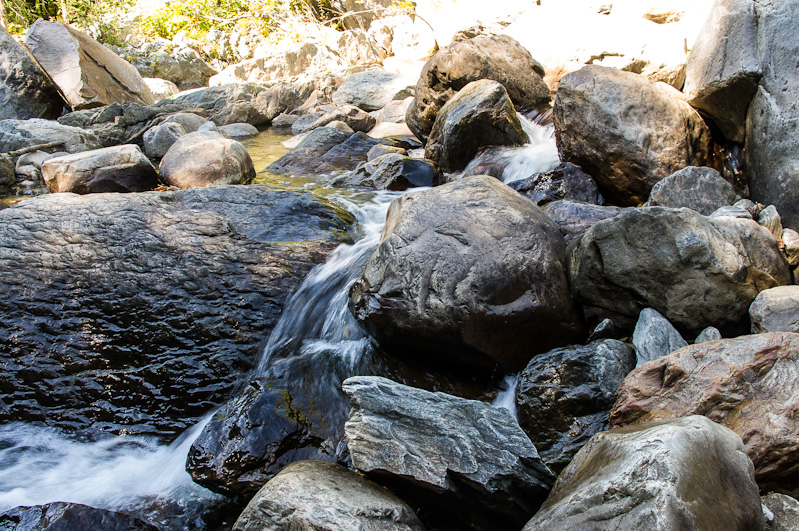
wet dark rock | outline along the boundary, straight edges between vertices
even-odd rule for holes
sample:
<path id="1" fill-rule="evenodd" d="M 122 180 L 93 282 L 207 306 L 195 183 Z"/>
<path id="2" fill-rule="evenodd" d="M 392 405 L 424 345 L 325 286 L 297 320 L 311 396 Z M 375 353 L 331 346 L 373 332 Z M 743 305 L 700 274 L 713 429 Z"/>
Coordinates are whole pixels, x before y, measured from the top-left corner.
<path id="1" fill-rule="evenodd" d="M 777 493 L 771 493 L 761 497 L 761 501 L 764 508 L 764 513 L 766 517 L 767 527 L 768 531 L 791 531 L 799 529 L 799 501 L 792 497 Z"/>
<path id="2" fill-rule="evenodd" d="M 709 215 L 720 208 L 731 205 L 737 200 L 737 196 L 732 185 L 722 177 L 720 173 L 713 168 L 689 166 L 678 171 L 655 184 L 644 206 L 661 206 L 673 208 L 690 208 L 704 215 Z"/>
<path id="3" fill-rule="evenodd" d="M 109 49 L 84 33 L 60 22 L 38 19 L 26 32 L 25 43 L 42 67 L 59 87 L 73 110 L 86 109 L 116 103 L 133 102 L 144 105 L 150 105 L 154 103 L 153 97 L 136 68 Z"/>
<path id="4" fill-rule="evenodd" d="M 449 99 L 440 109 L 428 138 L 425 150 L 425 157 L 435 162 L 447 173 L 464 169 L 482 147 L 489 146 L 512 146 L 526 144 L 528 138 L 522 127 L 512 103 L 505 89 L 500 83 L 489 80 L 481 80 L 470 83 Z"/>
<path id="5" fill-rule="evenodd" d="M 471 82 L 486 79 L 497 81 L 503 85 L 516 109 L 526 108 L 550 99 L 548 86 L 543 81 L 544 69 L 522 45 L 508 35 L 480 35 L 473 38 L 458 41 L 438 51 L 425 65 L 415 88 L 415 96 L 406 114 L 406 122 L 416 137 L 426 142 L 440 110 L 449 99 Z"/>
<path id="6" fill-rule="evenodd" d="M 229 186 L 170 192 L 86 195 L 54 194 L 32 199 L 0 212 L 0 265 L 2 269 L 0 311 L 5 317 L 0 326 L 0 422 L 38 421 L 90 435 L 102 431 L 153 434 L 167 439 L 179 433 L 228 396 L 260 352 L 259 343 L 275 323 L 285 301 L 311 267 L 324 259 L 331 246 L 349 235 L 346 228 L 353 218 L 341 210 L 304 194 L 268 190 L 256 186 L 242 187 Z"/>
<path id="7" fill-rule="evenodd" d="M 595 434 L 608 429 L 608 414 L 615 400 L 615 392 L 622 380 L 635 367 L 635 354 L 629 345 L 613 339 L 606 339 L 592 342 L 584 346 L 572 346 L 556 349 L 534 357 L 521 373 L 517 384 L 516 399 L 519 424 L 535 445 L 544 462 L 556 473 L 560 472 L 571 460 L 580 448 Z"/>
<path id="8" fill-rule="evenodd" d="M 269 166 L 270 171 L 285 173 L 306 174 L 321 174 L 344 170 L 350 171 L 355 169 L 361 162 L 365 162 L 369 151 L 376 145 L 403 145 L 399 141 L 391 139 L 378 139 L 372 138 L 362 133 L 350 133 L 327 127 L 323 127 L 314 130 L 291 151 Z"/>
<path id="9" fill-rule="evenodd" d="M 158 172 L 137 145 L 123 145 L 50 158 L 42 164 L 41 170 L 44 180 L 51 192 L 69 192 L 81 194 L 112 192 L 139 192 L 151 190 L 158 185 Z"/>
<path id="10" fill-rule="evenodd" d="M 646 308 L 641 311 L 633 333 L 632 340 L 636 356 L 636 367 L 647 362 L 664 356 L 688 344 L 666 318 L 651 308 Z"/>
<path id="11" fill-rule="evenodd" d="M 780 331 L 799 332 L 799 286 L 792 285 L 790 286 L 781 286 L 761 291 L 754 300 L 749 308 L 749 314 L 751 322 L 751 330 L 753 334 L 759 333 Z"/>
<path id="12" fill-rule="evenodd" d="M 798 374 L 799 370 L 799 335 L 788 332 L 772 332 L 690 345 L 635 369 L 621 384 L 609 419 L 614 427 L 697 414 L 704 415 L 713 421 L 732 430 L 740 436 L 754 465 L 757 483 L 761 489 L 797 493 L 796 481 L 799 474 L 799 434 L 794 426 L 794 406 L 799 398 Z"/>
<path id="13" fill-rule="evenodd" d="M 768 231 L 753 221 L 726 217 L 708 218 L 688 209 L 669 209 L 662 207 L 648 207 L 627 210 L 615 217 L 595 224 L 575 245 L 569 256 L 570 281 L 575 296 L 579 301 L 635 318 L 646 306 L 655 309 L 682 332 L 696 333 L 708 326 L 715 326 L 724 333 L 747 327 L 747 309 L 759 291 L 791 282 L 790 272 L 774 238 Z"/>
<path id="14" fill-rule="evenodd" d="M 24 120 L 32 118 L 55 119 L 61 114 L 64 104 L 56 86 L 35 62 L 28 51 L 17 43 L 4 28 L 0 26 L 0 120 L 13 119 Z"/>
<path id="15" fill-rule="evenodd" d="M 350 307 L 356 317 L 384 347 L 402 358 L 424 358 L 428 364 L 446 365 L 457 370 L 498 365 L 506 368 L 520 368 L 536 353 L 580 340 L 583 332 L 581 319 L 570 297 L 564 269 L 565 244 L 558 230 L 536 205 L 491 176 L 474 176 L 394 200 L 389 210 L 381 242 L 350 292 Z"/>
<path id="16" fill-rule="evenodd" d="M 578 166 L 568 162 L 560 164 L 548 172 L 536 174 L 528 178 L 515 181 L 508 183 L 512 188 L 527 196 L 541 207 L 548 203 L 561 200 L 580 202 L 601 205 L 604 201 L 598 191 L 595 181 Z"/>
<path id="17" fill-rule="evenodd" d="M 366 529 L 389 531 L 424 531 L 423 526 L 412 509 L 389 491 L 340 465 L 316 461 L 302 461 L 289 465 L 263 487 L 249 503 L 232 528 L 236 531 L 260 531 L 266 529 L 312 529 L 320 531 L 360 531 Z"/>
<path id="18" fill-rule="evenodd" d="M 568 244 L 585 234 L 591 227 L 600 221 L 614 217 L 621 213 L 622 209 L 618 207 L 605 205 L 605 206 L 565 200 L 559 200 L 545 205 L 543 211 L 557 226 Z"/>
<path id="19" fill-rule="evenodd" d="M 74 503 L 55 502 L 43 505 L 15 507 L 0 513 L 0 528 L 4 531 L 62 531 L 85 530 L 120 531 L 158 531 L 158 527 L 123 513 L 90 507 L 82 504 Z"/>
<path id="20" fill-rule="evenodd" d="M 180 123 L 164 121 L 160 124 L 149 129 L 143 135 L 144 151 L 149 158 L 158 160 L 162 158 L 177 140 L 188 132 Z"/>
<path id="21" fill-rule="evenodd" d="M 752 463 L 746 456 L 740 439 L 735 433 L 701 416 L 692 416 L 673 420 L 613 430 L 595 435 L 561 474 L 542 508 L 525 527 L 523 531 L 562 531 L 580 529 L 716 529 L 747 531 L 764 529 L 764 519 L 757 485 L 754 480 Z"/>
<path id="22" fill-rule="evenodd" d="M 473 159 L 462 172 L 461 177 L 477 175 L 489 175 L 498 179 L 502 180 L 505 169 L 508 165 L 510 159 L 507 155 L 508 148 L 500 147 L 486 147 L 480 149 Z"/>
<path id="23" fill-rule="evenodd" d="M 39 119 L 31 119 L 27 120 L 0 120 L 0 153 L 6 153 L 38 145 L 58 143 L 57 145 L 41 149 L 50 153 L 61 151 L 73 153 L 95 149 L 102 147 L 99 138 L 92 132 L 76 127 L 66 126 L 54 121 Z"/>
<path id="24" fill-rule="evenodd" d="M 361 186 L 370 188 L 397 191 L 415 187 L 429 187 L 441 184 L 442 176 L 433 162 L 425 159 L 416 159 L 394 153 L 390 153 L 359 165 L 354 172 L 340 179 L 335 180 L 332 184 L 339 186 Z"/>
<path id="25" fill-rule="evenodd" d="M 697 112 L 690 107 L 673 88 L 654 82 L 642 75 L 594 65 L 590 65 L 561 78 L 554 106 L 556 139 L 559 153 L 563 161 L 575 163 L 594 178 L 606 199 L 620 206 L 635 206 L 646 201 L 653 186 L 663 178 L 687 166 L 712 166 L 710 132 Z"/>
<path id="26" fill-rule="evenodd" d="M 409 387 L 381 377 L 354 377 L 345 381 L 341 387 L 351 400 L 352 409 L 345 427 L 350 454 L 354 467 L 378 482 L 395 488 L 398 493 L 426 506 L 445 510 L 469 528 L 478 530 L 518 527 L 533 514 L 551 487 L 555 476 L 542 462 L 535 447 L 508 411 L 480 402 Z"/>
<path id="27" fill-rule="evenodd" d="M 248 184 L 255 178 L 255 169 L 250 155 L 242 144 L 211 131 L 198 131 L 180 137 L 170 148 L 161 160 L 160 167 L 160 177 L 165 184 L 182 188 L 188 188 L 230 184 Z"/>

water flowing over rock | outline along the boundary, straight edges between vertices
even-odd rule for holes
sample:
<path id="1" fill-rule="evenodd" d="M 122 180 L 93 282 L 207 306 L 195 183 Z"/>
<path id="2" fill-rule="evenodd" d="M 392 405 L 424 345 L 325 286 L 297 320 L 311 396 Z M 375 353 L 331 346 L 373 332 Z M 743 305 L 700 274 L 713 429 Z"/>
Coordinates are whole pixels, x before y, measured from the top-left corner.
<path id="1" fill-rule="evenodd" d="M 63 107 L 63 100 L 52 80 L 41 69 L 26 49 L 19 45 L 8 33 L 4 27 L 0 26 L 0 120 L 13 119 L 25 120 L 30 118 L 55 119 L 60 115 Z"/>
<path id="2" fill-rule="evenodd" d="M 350 454 L 355 468 L 422 504 L 441 507 L 470 528 L 476 530 L 518 527 L 533 514 L 554 481 L 554 475 L 542 462 L 534 446 L 507 411 L 479 402 L 405 386 L 380 377 L 354 377 L 346 380 L 342 387 L 352 402 L 350 417 L 345 426 Z"/>
<path id="3" fill-rule="evenodd" d="M 527 178 L 508 183 L 511 187 L 528 197 L 538 205 L 542 207 L 548 203 L 563 200 L 602 205 L 603 199 L 593 179 L 578 166 L 568 162 L 560 164 L 548 172 L 539 173 Z"/>
<path id="4" fill-rule="evenodd" d="M 689 166 L 676 172 L 655 184 L 644 206 L 661 206 L 673 208 L 690 208 L 704 215 L 709 215 L 720 208 L 731 205 L 736 201 L 737 197 L 733 186 L 721 176 L 719 172 L 712 168 Z"/>
<path id="5" fill-rule="evenodd" d="M 565 243 L 558 230 L 536 205 L 491 176 L 473 176 L 426 191 L 400 197 L 390 207 L 381 242 L 350 294 L 350 306 L 355 316 L 377 339 L 382 346 L 403 358 L 424 358 L 428 364 L 447 365 L 455 370 L 498 365 L 508 368 L 520 368 L 536 353 L 577 341 L 582 335 L 582 321 L 569 295 L 564 268 Z"/>
<path id="6" fill-rule="evenodd" d="M 39 119 L 31 119 L 27 120 L 0 120 L 0 152 L 10 152 L 45 144 L 56 144 L 49 147 L 39 148 L 50 153 L 59 152 L 74 153 L 101 148 L 100 140 L 93 132 L 47 120 Z"/>
<path id="7" fill-rule="evenodd" d="M 532 58 L 529 52 L 511 37 L 495 35 L 480 35 L 473 38 L 458 41 L 438 51 L 426 64 L 416 85 L 414 99 L 406 114 L 406 122 L 416 137 L 426 142 L 439 111 L 450 98 L 471 82 L 486 79 L 497 81 L 503 85 L 517 110 L 550 100 L 549 90 L 543 80 L 544 68 Z"/>
<path id="8" fill-rule="evenodd" d="M 794 406 L 799 398 L 799 387 L 796 382 L 799 371 L 799 335 L 788 332 L 774 332 L 714 341 L 689 346 L 639 367 L 629 374 L 620 387 L 610 417 L 612 426 L 620 426 L 696 414 L 701 414 L 716 422 L 733 430 L 740 436 L 755 467 L 755 473 L 759 487 L 764 490 L 775 489 L 796 493 L 796 480 L 799 475 L 799 435 L 793 422 Z"/>
<path id="9" fill-rule="evenodd" d="M 160 166 L 160 174 L 162 181 L 168 185 L 186 188 L 230 184 L 247 184 L 255 178 L 255 171 L 251 157 L 242 144 L 214 132 L 197 131 L 180 137 L 169 149 L 162 159 Z"/>
<path id="10" fill-rule="evenodd" d="M 680 330 L 696 333 L 708 326 L 715 326 L 723 332 L 745 328 L 748 307 L 761 290 L 791 283 L 790 272 L 773 236 L 754 221 L 727 217 L 708 218 L 688 209 L 669 209 L 662 207 L 648 207 L 627 210 L 613 218 L 596 223 L 571 250 L 569 261 L 571 286 L 576 298 L 583 302 L 636 318 L 646 306 L 655 309 Z"/>
<path id="11" fill-rule="evenodd" d="M 598 434 L 584 447 L 559 477 L 549 497 L 534 518 L 525 526 L 523 531 L 563 531 L 579 529 L 711 529 L 745 531 L 764 529 L 765 525 L 757 486 L 754 481 L 752 463 L 746 456 L 740 438 L 731 431 L 700 416 L 691 417 L 614 430 Z"/>
<path id="12" fill-rule="evenodd" d="M 41 169 L 44 180 L 51 192 L 70 192 L 80 194 L 111 192 L 140 192 L 150 190 L 158 185 L 158 172 L 137 145 L 124 145 L 51 158 L 43 163 Z"/>
<path id="13" fill-rule="evenodd" d="M 304 528 L 322 531 L 359 531 L 365 529 L 392 531 L 424 531 L 423 526 L 412 509 L 390 492 L 356 473 L 336 464 L 316 461 L 301 461 L 288 466 L 265 485 L 248 504 L 232 528 L 236 531 L 260 531 L 264 529 L 279 529 Z"/>
<path id="14" fill-rule="evenodd" d="M 649 361 L 659 358 L 688 345 L 676 329 L 659 313 L 651 308 L 645 308 L 640 314 L 633 333 L 633 343 L 637 359 L 636 366 L 639 366 Z"/>
<path id="15" fill-rule="evenodd" d="M 27 31 L 25 43 L 44 69 L 60 88 L 70 106 L 75 110 L 97 107 L 114 103 L 133 102 L 149 106 L 154 103 L 153 97 L 136 68 L 118 56 L 112 51 L 87 35 L 60 22 L 52 22 L 39 19 Z"/>
<path id="16" fill-rule="evenodd" d="M 698 113 L 689 106 L 672 87 L 655 83 L 640 75 L 599 66 L 588 66 L 569 74 L 561 80 L 556 96 L 554 110 L 557 146 L 562 160 L 578 164 L 595 179 L 606 199 L 616 204 L 636 206 L 646 200 L 653 186 L 663 178 L 687 166 L 713 166 L 710 133 Z"/>
<path id="17" fill-rule="evenodd" d="M 443 171 L 450 172 L 464 169 L 481 148 L 489 145 L 498 146 L 513 146 L 525 144 L 528 140 L 507 92 L 500 83 L 489 80 L 482 80 L 469 83 L 443 105 L 439 111 L 426 144 L 425 156 L 439 165 Z"/>
<path id="18" fill-rule="evenodd" d="M 562 233 L 567 244 L 582 236 L 594 225 L 600 221 L 614 217 L 622 212 L 622 208 L 606 205 L 601 205 L 565 200 L 558 200 L 543 206 L 544 213 L 552 220 Z"/>
<path id="19" fill-rule="evenodd" d="M 757 21 L 757 50 L 763 70 L 763 76 L 747 111 L 745 166 L 752 199 L 766 205 L 773 204 L 778 210 L 786 226 L 795 230 L 799 228 L 799 187 L 796 182 L 799 171 L 799 141 L 795 135 L 782 133 L 794 130 L 799 119 L 799 107 L 795 104 L 799 98 L 799 74 L 795 60 L 799 53 L 799 6 L 788 0 L 773 2 L 757 2 L 753 4 Z"/>
<path id="20" fill-rule="evenodd" d="M 571 346 L 557 349 L 535 356 L 520 374 L 516 394 L 516 400 L 519 424 L 532 440 L 545 463 L 556 473 L 561 471 L 571 460 L 580 448 L 595 434 L 607 429 L 609 412 L 615 400 L 614 393 L 623 379 L 635 366 L 635 356 L 631 346 L 616 340 L 609 339 L 596 341 L 584 346 Z"/>
<path id="21" fill-rule="evenodd" d="M 749 309 L 749 313 L 752 325 L 752 334 L 778 331 L 799 332 L 799 286 L 781 286 L 761 291 L 752 303 Z"/>
<path id="22" fill-rule="evenodd" d="M 46 195 L 0 212 L 0 265 L 2 269 L 0 310 L 6 318 L 0 324 L 0 421 L 41 421 L 71 430 L 140 433 L 168 437 L 177 434 L 227 396 L 242 373 L 250 368 L 264 334 L 274 325 L 288 295 L 312 266 L 324 259 L 332 244 L 346 237 L 350 215 L 306 194 L 230 186 L 171 192 L 149 192 L 138 194 Z"/>
<path id="23" fill-rule="evenodd" d="M 712 118 L 727 138 L 736 142 L 744 143 L 747 109 L 762 75 L 762 70 L 758 56 L 758 26 L 756 3 L 751 0 L 717 0 L 710 12 L 710 16 L 692 46 L 686 64 L 685 94 L 688 101 L 693 107 L 701 110 Z"/>
<path id="24" fill-rule="evenodd" d="M 101 529 L 105 531 L 158 531 L 158 527 L 149 524 L 126 514 L 91 507 L 75 503 L 54 502 L 49 504 L 26 507 L 17 507 L 0 513 L 0 529 L 7 531 L 57 531 Z"/>

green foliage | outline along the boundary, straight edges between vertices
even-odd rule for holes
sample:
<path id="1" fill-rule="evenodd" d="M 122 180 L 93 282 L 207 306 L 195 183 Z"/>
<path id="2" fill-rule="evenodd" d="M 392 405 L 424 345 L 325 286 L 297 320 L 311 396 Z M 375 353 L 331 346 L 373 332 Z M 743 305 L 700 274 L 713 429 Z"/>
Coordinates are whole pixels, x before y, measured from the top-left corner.
<path id="1" fill-rule="evenodd" d="M 263 33 L 268 33 L 271 27 L 271 13 L 278 10 L 283 2 L 279 0 L 256 1 L 252 0 L 179 0 L 163 7 L 151 15 L 144 18 L 141 23 L 141 31 L 145 36 L 172 39 L 179 31 L 185 31 L 189 37 L 199 39 L 212 29 L 231 31 L 237 26 L 246 29 L 256 26 Z"/>

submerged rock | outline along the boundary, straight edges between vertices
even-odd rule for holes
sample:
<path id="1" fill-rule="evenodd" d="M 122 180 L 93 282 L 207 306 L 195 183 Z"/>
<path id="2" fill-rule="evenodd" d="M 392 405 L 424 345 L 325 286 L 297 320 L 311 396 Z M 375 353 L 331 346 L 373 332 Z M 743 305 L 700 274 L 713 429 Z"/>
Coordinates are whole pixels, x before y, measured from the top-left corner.
<path id="1" fill-rule="evenodd" d="M 781 489 L 787 492 L 797 492 L 796 481 L 799 475 L 799 434 L 793 421 L 795 405 L 799 399 L 799 335 L 787 332 L 773 332 L 708 342 L 689 346 L 636 368 L 624 381 L 617 392 L 617 398 L 610 415 L 611 425 L 622 426 L 657 420 L 700 414 L 736 432 L 741 438 L 754 465 L 758 485 L 762 490 Z"/>
<path id="2" fill-rule="evenodd" d="M 390 206 L 381 243 L 366 265 L 365 270 L 350 292 L 350 306 L 355 316 L 374 336 L 383 347 L 403 358 L 423 358 L 429 364 L 447 365 L 456 371 L 477 367 L 521 368 L 534 353 L 574 342 L 582 336 L 582 320 L 570 297 L 564 269 L 565 245 L 559 231 L 535 204 L 492 177 L 474 175 L 430 190 L 400 197 Z"/>
<path id="3" fill-rule="evenodd" d="M 160 164 L 160 178 L 165 184 L 182 188 L 188 188 L 230 184 L 249 184 L 255 177 L 255 169 L 251 158 L 245 147 L 240 143 L 225 137 L 218 133 L 209 131 L 198 131 L 180 137 L 169 149 L 163 157 Z"/>
<path id="4" fill-rule="evenodd" d="M 740 438 L 731 431 L 699 415 L 613 430 L 595 435 L 561 474 L 542 508 L 525 527 L 523 531 L 569 531 L 577 529 L 709 529 L 747 531 L 764 529 L 765 524 L 757 485 L 754 480 L 752 463 L 746 456 Z"/>
<path id="5" fill-rule="evenodd" d="M 447 511 L 469 528 L 479 530 L 517 527 L 526 521 L 536 510 L 554 481 L 554 475 L 541 461 L 535 447 L 506 410 L 475 401 L 409 387 L 380 377 L 354 377 L 345 381 L 342 387 L 352 403 L 352 409 L 345 427 L 350 454 L 355 467 L 376 481 L 396 488 L 398 492 L 425 506 Z"/>
<path id="6" fill-rule="evenodd" d="M 0 513 L 0 528 L 4 531 L 60 531 L 83 530 L 124 531 L 158 531 L 158 527 L 123 513 L 100 509 L 76 503 L 55 502 L 49 504 L 26 507 L 16 507 Z"/>
<path id="7" fill-rule="evenodd" d="M 319 531 L 360 531 L 367 529 L 386 531 L 424 531 L 423 526 L 412 509 L 390 492 L 360 475 L 337 464 L 314 461 L 304 461 L 294 463 L 285 468 L 260 490 L 247 505 L 233 527 L 233 531 L 260 531 L 266 529 L 311 529 Z"/>
<path id="8" fill-rule="evenodd" d="M 519 424 L 535 445 L 544 462 L 556 473 L 561 471 L 571 460 L 580 448 L 595 434 L 607 429 L 609 412 L 615 400 L 614 393 L 623 379 L 635 366 L 635 356 L 631 346 L 616 340 L 608 339 L 596 341 L 584 346 L 572 346 L 560 348 L 535 356 L 521 373 L 517 384 L 516 397 Z"/>
<path id="9" fill-rule="evenodd" d="M 91 435 L 101 431 L 149 434 L 167 438 L 178 434 L 226 397 L 260 352 L 258 345 L 276 321 L 287 297 L 313 265 L 323 261 L 331 246 L 346 237 L 350 215 L 307 194 L 230 186 L 171 192 L 149 192 L 137 194 L 46 195 L 0 211 L 0 291 L 0 311 L 5 317 L 0 326 L 0 422 L 38 421 Z"/>

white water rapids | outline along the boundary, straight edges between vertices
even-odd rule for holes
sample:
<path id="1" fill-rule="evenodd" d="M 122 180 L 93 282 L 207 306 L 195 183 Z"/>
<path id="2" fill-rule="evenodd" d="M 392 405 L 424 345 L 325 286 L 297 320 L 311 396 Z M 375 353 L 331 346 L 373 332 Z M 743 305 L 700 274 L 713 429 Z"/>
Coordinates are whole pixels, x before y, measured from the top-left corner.
<path id="1" fill-rule="evenodd" d="M 158 524 L 159 505 L 210 505 L 220 497 L 192 482 L 184 467 L 190 446 L 212 416 L 212 411 L 169 446 L 144 437 L 126 436 L 113 437 L 97 442 L 81 442 L 56 429 L 16 422 L 0 426 L 0 512 L 19 505 L 34 505 L 60 501 L 81 503 L 94 507 L 126 512 L 136 510 L 136 515 L 151 516 L 150 521 Z M 363 237 L 353 245 L 342 245 L 333 252 L 326 263 L 313 270 L 287 304 L 279 321 L 271 334 L 255 374 L 262 374 L 275 352 L 288 348 L 295 348 L 302 353 L 312 354 L 317 350 L 329 351 L 352 366 L 370 346 L 370 340 L 357 324 L 347 307 L 349 288 L 363 269 L 363 265 L 379 240 L 389 203 L 399 193 L 379 192 L 371 194 L 341 193 L 341 199 L 357 218 Z M 523 148 L 507 148 L 501 152 L 507 164 L 502 177 L 506 183 L 552 169 L 559 162 L 552 129 L 522 120 L 531 142 Z M 505 390 L 498 395 L 494 405 L 515 413 L 514 395 L 517 376 L 506 377 Z M 188 523 L 186 529 L 195 529 L 194 524 Z"/>

